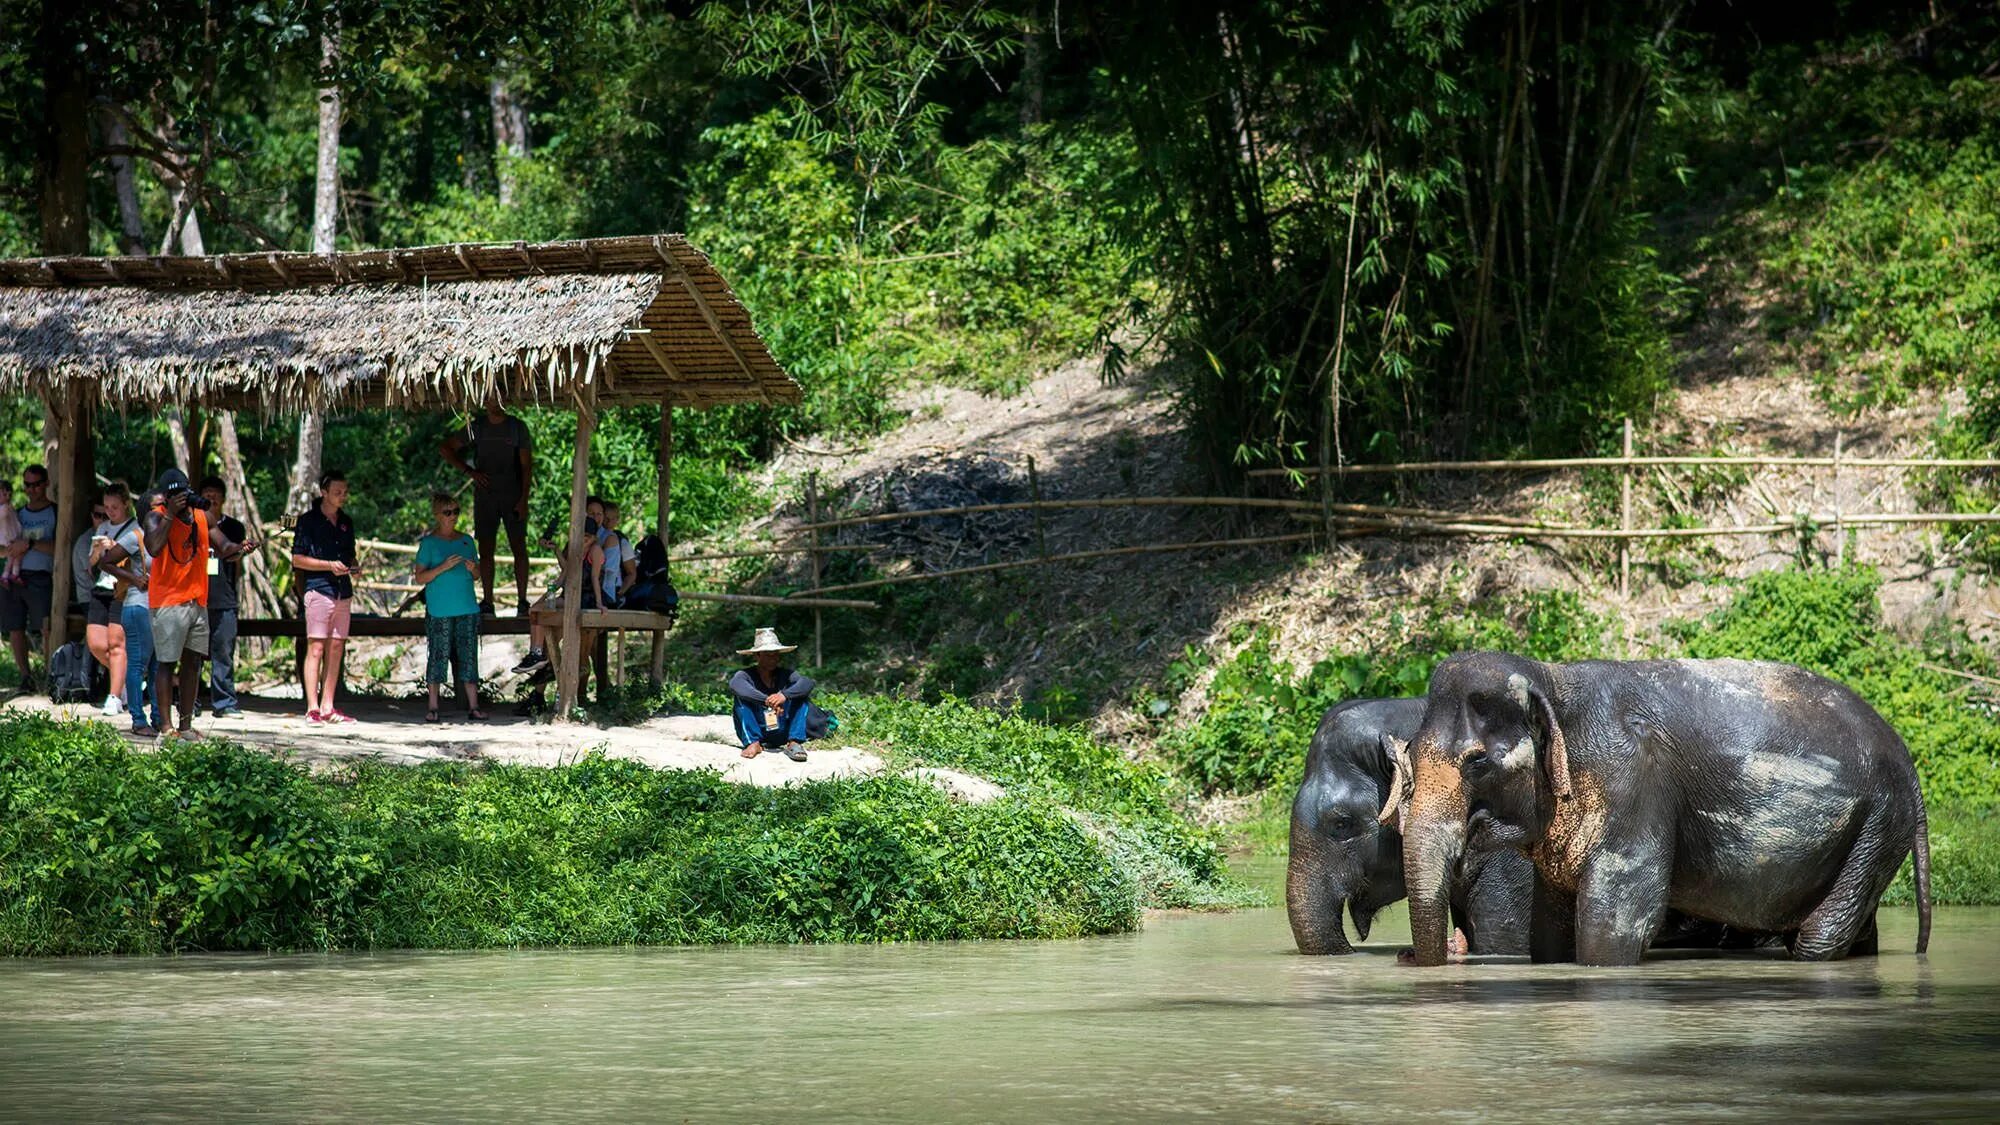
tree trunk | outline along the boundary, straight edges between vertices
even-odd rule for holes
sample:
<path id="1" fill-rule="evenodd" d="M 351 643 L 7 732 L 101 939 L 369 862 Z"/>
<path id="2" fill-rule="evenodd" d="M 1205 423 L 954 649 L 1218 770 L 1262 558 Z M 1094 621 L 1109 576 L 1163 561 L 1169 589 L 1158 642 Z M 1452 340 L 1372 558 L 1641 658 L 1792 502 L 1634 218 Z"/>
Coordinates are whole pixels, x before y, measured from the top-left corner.
<path id="1" fill-rule="evenodd" d="M 218 443 L 223 476 L 230 503 L 240 515 L 252 538 L 263 538 L 264 521 L 254 492 L 248 480 L 241 453 L 239 437 L 233 412 L 221 411 L 216 413 Z M 241 617 L 284 616 L 285 605 L 275 594 L 266 549 L 260 549 L 242 558 L 243 587 L 241 593 Z"/>
<path id="2" fill-rule="evenodd" d="M 338 31 L 330 30 L 322 35 L 321 72 L 329 84 L 318 87 L 318 144 L 312 250 L 316 253 L 327 254 L 334 252 L 338 211 L 338 167 L 341 97 L 339 87 L 333 84 L 331 76 L 339 61 Z"/>
<path id="3" fill-rule="evenodd" d="M 37 47 L 42 69 L 45 125 L 40 140 L 37 168 L 42 255 L 81 255 L 89 253 L 88 179 L 89 105 L 89 77 L 83 66 L 75 14 L 83 7 L 43 0 Z"/>
<path id="4" fill-rule="evenodd" d="M 1040 26 L 1040 13 L 1023 28 L 1022 70 L 1013 88 L 1019 102 L 1019 121 L 1023 128 L 1042 124 L 1044 113 L 1044 92 L 1049 63 L 1048 33 Z"/>
<path id="5" fill-rule="evenodd" d="M 200 257 L 205 254 L 205 243 L 198 216 L 191 201 L 186 196 L 189 187 L 183 175 L 175 175 L 168 186 L 175 214 L 183 217 L 177 235 L 180 254 Z M 163 409 L 162 415 L 166 423 L 176 467 L 194 483 L 198 484 L 201 461 L 190 437 L 189 429 L 182 407 L 169 405 Z M 169 138 L 173 135 L 171 123 L 164 129 Z M 176 237 L 170 233 L 169 242 Z"/>
<path id="6" fill-rule="evenodd" d="M 119 252 L 126 255 L 139 255 L 145 252 L 144 225 L 136 183 L 134 159 L 127 155 L 113 155 L 110 159 L 120 216 Z M 106 143 L 112 147 L 125 147 L 130 145 L 130 137 L 122 119 L 117 113 L 107 109 L 100 114 Z"/>
<path id="7" fill-rule="evenodd" d="M 318 88 L 319 128 L 312 252 L 323 254 L 334 254 L 338 198 L 338 157 L 341 104 L 339 87 L 330 80 L 340 58 L 337 31 L 329 30 L 322 35 L 322 71 L 329 84 Z M 316 495 L 323 454 L 324 418 L 318 410 L 309 410 L 300 416 L 297 450 L 289 484 L 285 512 L 292 515 L 303 511 Z"/>
<path id="8" fill-rule="evenodd" d="M 526 157 L 530 143 L 526 110 L 509 84 L 512 66 L 503 66 L 492 74 L 489 81 L 489 94 L 493 131 L 495 165 L 499 202 L 504 206 L 513 204 L 516 185 L 514 162 Z"/>

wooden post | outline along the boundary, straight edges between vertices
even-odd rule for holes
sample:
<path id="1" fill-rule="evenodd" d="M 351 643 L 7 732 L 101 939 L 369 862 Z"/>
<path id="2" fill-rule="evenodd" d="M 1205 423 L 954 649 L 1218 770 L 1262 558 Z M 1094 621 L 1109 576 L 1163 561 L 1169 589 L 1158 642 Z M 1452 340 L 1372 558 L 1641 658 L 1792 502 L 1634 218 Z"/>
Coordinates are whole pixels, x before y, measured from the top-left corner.
<path id="1" fill-rule="evenodd" d="M 809 520 L 811 527 L 809 534 L 810 560 L 813 585 L 816 589 L 821 584 L 822 572 L 819 532 L 816 525 L 819 521 L 819 510 L 817 496 L 817 469 L 808 473 L 806 483 Z M 823 611 L 817 607 L 813 608 L 814 631 L 814 666 L 816 671 L 823 667 Z"/>
<path id="2" fill-rule="evenodd" d="M 1834 455 L 1832 495 L 1834 531 L 1836 536 L 1836 567 L 1845 568 L 1845 544 L 1841 491 L 1841 464 L 1844 442 L 1844 433 L 1837 432 L 1834 449 Z"/>
<path id="3" fill-rule="evenodd" d="M 669 549 L 671 544 L 670 525 L 672 462 L 674 437 L 672 405 L 670 399 L 663 397 L 660 410 L 657 476 L 657 534 L 663 550 Z M 665 634 L 655 630 L 651 635 L 650 684 L 657 689 L 663 677 Z"/>
<path id="4" fill-rule="evenodd" d="M 1631 510 L 1632 468 L 1630 461 L 1633 455 L 1633 426 L 1629 417 L 1624 420 L 1623 431 L 1622 455 L 1626 462 L 1621 468 L 1621 494 L 1620 529 L 1629 533 L 1632 527 Z M 1621 598 L 1629 598 L 1630 556 L 1631 542 L 1628 536 L 1619 540 L 1620 588 Z"/>
<path id="5" fill-rule="evenodd" d="M 580 626 L 586 547 L 584 524 L 588 490 L 589 444 L 595 418 L 595 383 L 586 386 L 576 399 L 577 428 L 572 467 L 572 486 L 568 549 L 563 585 L 561 649 L 558 678 L 557 722 L 566 722 L 578 698 L 580 664 L 584 655 Z"/>
<path id="6" fill-rule="evenodd" d="M 52 590 L 50 619 L 43 629 L 46 661 L 68 640 L 68 609 L 72 595 L 71 547 L 76 536 L 79 515 L 87 515 L 87 509 L 78 511 L 79 490 L 76 474 L 76 445 L 78 431 L 82 425 L 79 390 L 72 384 L 52 407 L 56 417 L 56 446 L 52 459 L 53 467 L 44 467 L 53 483 L 57 508 L 56 524 L 50 546 L 53 554 Z M 29 669 L 23 668 L 20 672 L 24 683 Z"/>
<path id="7" fill-rule="evenodd" d="M 1042 510 L 1040 506 L 1042 499 L 1036 463 L 1033 456 L 1028 456 L 1027 462 L 1031 491 L 1031 498 L 1036 506 L 1032 510 L 1040 558 L 1046 559 L 1048 554 L 1046 543 Z"/>

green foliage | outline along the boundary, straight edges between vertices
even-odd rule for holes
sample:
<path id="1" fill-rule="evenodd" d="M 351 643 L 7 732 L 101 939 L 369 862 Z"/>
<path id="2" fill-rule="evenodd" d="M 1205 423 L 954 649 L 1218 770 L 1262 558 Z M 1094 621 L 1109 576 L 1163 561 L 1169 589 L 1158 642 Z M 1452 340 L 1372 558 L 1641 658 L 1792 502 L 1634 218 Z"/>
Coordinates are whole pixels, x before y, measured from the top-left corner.
<path id="1" fill-rule="evenodd" d="M 1274 655 L 1268 636 L 1260 632 L 1216 671 L 1208 687 L 1206 708 L 1195 724 L 1167 733 L 1166 751 L 1191 780 L 1207 791 L 1248 792 L 1291 781 L 1301 775 L 1307 745 L 1325 709 L 1348 698 L 1381 696 L 1400 697 L 1424 694 L 1435 665 L 1453 653 L 1470 649 L 1504 649 L 1544 660 L 1563 661 L 1606 656 L 1608 622 L 1588 610 L 1573 591 L 1531 593 L 1507 603 L 1482 605 L 1467 612 L 1457 607 L 1435 606 L 1414 626 L 1397 617 L 1398 640 L 1380 653 L 1337 653 L 1315 663 L 1302 677 Z M 1200 674 L 1207 657 L 1192 648 L 1169 672 L 1170 685 L 1186 689 Z"/>
<path id="2" fill-rule="evenodd" d="M 1011 793 L 987 805 L 956 803 L 926 784 L 892 778 L 823 782 L 771 790 L 730 784 L 711 773 L 664 771 L 594 756 L 567 767 L 365 766 L 322 779 L 264 754 L 218 744 L 183 744 L 138 754 L 106 727 L 9 716 L 0 730 L 0 954 L 50 954 L 244 948 L 447 947 L 640 942 L 809 941 L 1072 936 L 1132 929 L 1142 901 L 1188 899 L 1219 877 L 1208 840 L 1171 816 L 1150 772 L 1135 766 L 1121 777 L 1059 732 L 1041 735 L 1008 718 L 1000 725 L 1035 744 L 1012 754 L 986 742 L 959 758 L 1017 762 Z M 941 737 L 973 736 L 977 719 L 960 713 L 947 725 L 922 728 Z M 1090 804 L 1074 813 L 1056 802 L 1055 792 Z"/>
<path id="3" fill-rule="evenodd" d="M 1134 871 L 1148 907 L 1209 905 L 1233 901 L 1213 834 L 1190 827 L 1177 810 L 1187 795 L 1181 782 L 1156 766 L 1129 758 L 1117 747 L 1101 742 L 1080 727 L 1039 723 L 1020 714 L 998 713 L 949 698 L 931 704 L 878 697 L 843 696 L 828 703 L 841 717 L 844 738 L 876 745 L 900 761 L 953 768 L 993 779 L 1011 794 L 1026 794 L 1074 810 L 1105 840 L 1122 867 Z"/>
<path id="4" fill-rule="evenodd" d="M 1931 803 L 1927 809 L 1932 866 L 1932 900 L 1939 905 L 2000 905 L 2000 809 L 1988 804 Z M 1912 865 L 1906 863 L 1884 897 L 1885 902 L 1906 906 L 1915 902 Z"/>
<path id="5" fill-rule="evenodd" d="M 1897 640 L 1882 627 L 1876 594 L 1881 579 L 1871 568 L 1851 567 L 1834 571 L 1807 570 L 1765 573 L 1750 580 L 1726 608 L 1702 623 L 1684 623 L 1676 629 L 1690 656 L 1775 660 L 1796 664 L 1844 683 L 1872 705 L 1904 737 L 1917 764 L 1927 799 L 1943 802 L 2000 803 L 2000 723 L 1989 704 L 1971 705 L 1964 699 L 1968 685 L 1924 666 L 1928 661 L 1925 651 Z M 1991 659 L 1963 649 L 1949 656 L 1950 663 L 1991 669 Z"/>

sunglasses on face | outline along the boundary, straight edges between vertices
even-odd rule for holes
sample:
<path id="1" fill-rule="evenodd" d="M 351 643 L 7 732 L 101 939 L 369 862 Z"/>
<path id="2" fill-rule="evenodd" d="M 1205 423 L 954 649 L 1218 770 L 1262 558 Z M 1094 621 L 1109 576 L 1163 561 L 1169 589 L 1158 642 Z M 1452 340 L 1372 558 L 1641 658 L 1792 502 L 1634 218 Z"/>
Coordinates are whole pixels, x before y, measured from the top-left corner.
<path id="1" fill-rule="evenodd" d="M 442 508 L 437 511 L 440 516 L 455 517 L 460 514 L 460 509 L 455 507 L 450 508 Z"/>
<path id="2" fill-rule="evenodd" d="M 107 513 L 104 509 L 96 509 L 92 511 L 91 516 L 94 520 L 101 521 L 109 517 Z"/>
<path id="3" fill-rule="evenodd" d="M 24 487 L 29 488 L 43 487 L 48 482 L 43 479 L 28 479 L 24 478 L 23 483 Z"/>

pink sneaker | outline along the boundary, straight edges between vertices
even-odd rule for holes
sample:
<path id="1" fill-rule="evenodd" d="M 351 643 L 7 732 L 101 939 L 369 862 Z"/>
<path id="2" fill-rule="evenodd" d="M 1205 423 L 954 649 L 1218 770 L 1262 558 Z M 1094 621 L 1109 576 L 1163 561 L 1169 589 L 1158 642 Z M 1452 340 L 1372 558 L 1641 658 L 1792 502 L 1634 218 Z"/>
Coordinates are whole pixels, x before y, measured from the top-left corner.
<path id="1" fill-rule="evenodd" d="M 340 724 L 354 723 L 359 721 L 348 715 L 335 709 L 322 714 L 322 720 L 327 723 Z"/>
<path id="2" fill-rule="evenodd" d="M 309 710 L 304 718 L 307 725 L 319 725 L 328 721 L 322 713 L 316 710 Z"/>

